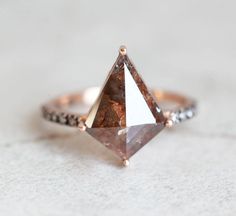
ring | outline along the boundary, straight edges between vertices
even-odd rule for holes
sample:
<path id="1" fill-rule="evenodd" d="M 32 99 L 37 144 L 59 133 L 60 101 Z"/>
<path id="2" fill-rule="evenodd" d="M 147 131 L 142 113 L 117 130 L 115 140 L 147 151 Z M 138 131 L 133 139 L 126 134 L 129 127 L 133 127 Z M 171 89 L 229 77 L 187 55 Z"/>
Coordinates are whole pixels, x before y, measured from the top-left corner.
<path id="1" fill-rule="evenodd" d="M 42 106 L 42 114 L 45 119 L 56 123 L 77 128 L 81 131 L 85 131 L 94 138 L 112 151 L 122 160 L 124 165 L 128 166 L 130 157 L 132 156 L 166 127 L 169 128 L 177 124 L 195 116 L 196 112 L 196 102 L 190 98 L 186 97 L 182 95 L 166 91 L 154 90 L 149 90 L 138 73 L 134 65 L 129 58 L 127 54 L 127 50 L 125 46 L 121 46 L 119 50 L 119 54 L 102 88 L 95 87 L 76 93 L 64 95 L 54 99 Z M 84 112 L 79 113 L 75 110 L 83 109 L 85 107 L 91 107 L 88 113 Z"/>

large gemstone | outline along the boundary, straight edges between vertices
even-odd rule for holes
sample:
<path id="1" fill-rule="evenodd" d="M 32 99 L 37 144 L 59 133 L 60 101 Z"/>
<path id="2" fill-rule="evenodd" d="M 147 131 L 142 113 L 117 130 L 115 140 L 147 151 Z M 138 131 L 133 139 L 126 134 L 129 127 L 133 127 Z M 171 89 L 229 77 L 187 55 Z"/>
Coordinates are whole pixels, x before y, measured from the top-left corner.
<path id="1" fill-rule="evenodd" d="M 92 107 L 87 117 L 86 124 L 88 133 L 105 146 L 114 151 L 117 155 L 123 159 L 128 159 L 160 132 L 164 127 L 165 119 L 161 110 L 158 106 L 156 101 L 149 91 L 136 69 L 126 54 L 124 55 L 120 54 L 110 72 L 103 88 L 98 98 Z"/>

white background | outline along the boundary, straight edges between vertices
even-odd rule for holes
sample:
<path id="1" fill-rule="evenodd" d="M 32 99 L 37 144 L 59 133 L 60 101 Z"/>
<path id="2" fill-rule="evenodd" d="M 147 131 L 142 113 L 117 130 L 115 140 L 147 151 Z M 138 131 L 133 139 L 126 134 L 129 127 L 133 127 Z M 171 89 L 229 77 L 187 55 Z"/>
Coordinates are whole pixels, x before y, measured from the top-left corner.
<path id="1" fill-rule="evenodd" d="M 236 212 L 236 121 L 235 117 L 236 69 L 236 3 L 232 0 L 192 0 L 130 1 L 48 0 L 0 0 L 0 97 L 1 101 L 0 116 L 0 215 L 19 216 L 47 216 L 56 215 L 60 216 L 89 215 L 122 215 L 209 216 L 234 216 Z M 127 169 L 121 168 L 116 158 L 108 151 L 88 136 L 43 122 L 40 118 L 39 106 L 46 100 L 59 94 L 102 84 L 117 55 L 117 50 L 121 44 L 125 44 L 132 59 L 149 86 L 181 92 L 196 98 L 199 103 L 199 114 L 197 118 L 170 131 L 164 131 L 131 159 L 131 166 Z"/>

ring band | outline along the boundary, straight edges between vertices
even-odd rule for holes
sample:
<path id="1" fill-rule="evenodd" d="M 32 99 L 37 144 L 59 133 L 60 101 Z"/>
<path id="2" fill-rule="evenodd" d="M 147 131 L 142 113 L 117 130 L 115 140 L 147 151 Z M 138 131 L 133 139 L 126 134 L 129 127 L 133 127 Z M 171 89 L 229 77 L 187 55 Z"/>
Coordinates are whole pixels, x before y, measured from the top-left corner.
<path id="1" fill-rule="evenodd" d="M 93 87 L 80 92 L 64 95 L 54 99 L 43 105 L 42 110 L 43 116 L 46 120 L 60 124 L 72 127 L 80 127 L 86 121 L 86 117 L 87 113 L 82 113 L 78 114 L 73 112 L 70 112 L 70 108 L 77 105 L 90 107 L 95 101 L 100 91 L 100 87 Z M 170 102 L 176 105 L 172 108 L 162 109 L 167 122 L 171 121 L 175 124 L 182 122 L 186 120 L 190 119 L 195 116 L 196 112 L 196 103 L 194 100 L 176 93 L 165 91 L 151 90 L 152 94 L 156 99 L 159 103 L 160 106 L 163 103 Z"/>
<path id="2" fill-rule="evenodd" d="M 89 88 L 81 92 L 65 95 L 48 102 L 42 108 L 43 117 L 50 121 L 64 125 L 78 128 L 82 131 L 85 131 L 94 138 L 112 151 L 123 160 L 124 165 L 128 165 L 128 159 L 132 156 L 160 132 L 166 127 L 170 127 L 185 120 L 190 119 L 196 114 L 196 101 L 182 95 L 166 91 L 150 90 L 148 88 L 138 73 L 134 65 L 128 57 L 126 48 L 122 46 L 119 51 L 119 55 L 107 78 L 103 88 Z M 82 112 L 82 107 L 91 107 L 89 112 Z M 79 106 L 74 113 L 72 110 L 75 106 Z M 81 112 L 76 111 L 81 110 Z"/>

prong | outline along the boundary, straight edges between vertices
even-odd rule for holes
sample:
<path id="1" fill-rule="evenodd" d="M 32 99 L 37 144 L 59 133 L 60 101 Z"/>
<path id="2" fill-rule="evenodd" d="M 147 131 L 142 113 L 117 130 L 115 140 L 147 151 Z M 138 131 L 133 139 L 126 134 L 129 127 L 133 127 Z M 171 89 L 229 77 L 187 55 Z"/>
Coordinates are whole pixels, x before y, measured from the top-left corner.
<path id="1" fill-rule="evenodd" d="M 86 130 L 86 126 L 84 122 L 82 121 L 80 121 L 79 123 L 79 127 L 78 125 L 80 131 L 83 132 Z"/>
<path id="2" fill-rule="evenodd" d="M 168 119 L 165 124 L 166 127 L 169 128 L 173 127 L 174 123 L 173 120 L 169 119 Z"/>
<path id="3" fill-rule="evenodd" d="M 129 160 L 125 159 L 122 161 L 123 165 L 123 166 L 128 167 L 130 163 Z"/>
<path id="4" fill-rule="evenodd" d="M 126 55 L 127 54 L 127 50 L 126 46 L 122 45 L 121 47 L 120 45 L 119 52 L 121 55 Z"/>

